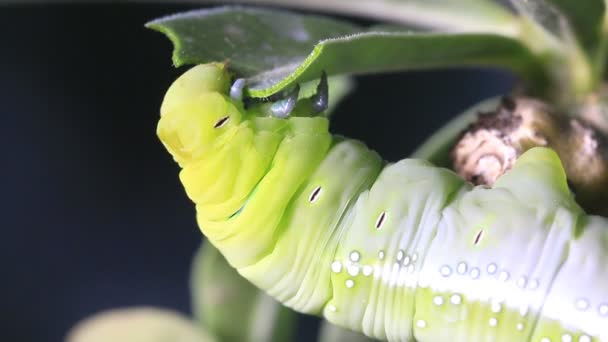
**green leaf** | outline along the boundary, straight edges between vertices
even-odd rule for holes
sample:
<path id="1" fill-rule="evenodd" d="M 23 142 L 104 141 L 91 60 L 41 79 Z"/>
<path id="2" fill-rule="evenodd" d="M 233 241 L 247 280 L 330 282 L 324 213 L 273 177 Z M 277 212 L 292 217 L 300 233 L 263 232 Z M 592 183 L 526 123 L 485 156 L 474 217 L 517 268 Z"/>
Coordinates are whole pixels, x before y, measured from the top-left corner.
<path id="1" fill-rule="evenodd" d="M 174 311 L 149 307 L 135 307 L 123 309 L 116 309 L 103 312 L 94 315 L 77 324 L 68 334 L 66 338 L 66 342 L 168 342 L 212 342 L 216 341 L 204 331 L 195 325 L 193 321 Z"/>
<path id="2" fill-rule="evenodd" d="M 296 317 L 296 313 L 285 307 L 258 289 L 238 274 L 236 270 L 230 266 L 218 250 L 206 241 L 194 257 L 191 278 L 191 287 L 194 315 L 201 325 L 209 331 L 222 342 L 291 341 Z"/>
<path id="3" fill-rule="evenodd" d="M 166 34 L 174 44 L 173 62 L 177 66 L 202 63 L 209 61 L 219 61 L 228 60 L 230 68 L 237 73 L 239 77 L 253 77 L 261 72 L 299 64 L 306 57 L 301 54 L 309 52 L 319 40 L 329 37 L 336 37 L 351 34 L 362 30 L 358 26 L 342 21 L 311 15 L 296 15 L 281 11 L 234 7 L 221 7 L 212 9 L 187 12 L 155 20 L 145 25 Z"/>
<path id="4" fill-rule="evenodd" d="M 367 337 L 365 335 L 342 328 L 330 323 L 324 320 L 321 326 L 319 335 L 318 342 L 373 342 L 378 340 Z"/>
<path id="5" fill-rule="evenodd" d="M 295 15 L 280 11 L 244 9 L 236 7 L 224 7 L 219 9 L 191 12 L 160 19 L 146 25 L 164 33 L 175 43 L 174 63 L 178 65 L 203 63 L 211 61 L 229 60 L 231 69 L 239 76 L 248 78 L 248 95 L 254 97 L 267 97 L 297 83 L 301 83 L 317 79 L 324 70 L 330 75 L 373 73 L 390 71 L 465 66 L 485 66 L 506 68 L 518 74 L 536 89 L 543 89 L 548 79 L 542 63 L 520 41 L 496 34 L 476 33 L 450 34 L 446 33 L 364 32 L 362 28 L 345 22 L 314 16 Z"/>
<path id="6" fill-rule="evenodd" d="M 582 1 L 564 0 L 509 0 L 522 18 L 522 26 L 527 26 L 526 33 L 521 35 L 522 41 L 527 41 L 527 45 L 534 50 L 535 42 L 540 37 L 546 36 L 545 41 L 556 50 L 553 54 L 558 57 L 553 68 L 558 77 L 554 82 L 573 84 L 563 89 L 556 99 L 558 103 L 561 97 L 569 95 L 575 97 L 593 92 L 601 83 L 608 46 L 606 7 L 604 0 L 586 0 Z M 527 40 L 526 35 L 531 36 L 534 31 L 537 37 Z M 559 71 L 565 64 L 569 65 L 562 69 L 562 79 L 559 78 Z M 573 94 L 565 94 L 569 91 Z"/>
<path id="7" fill-rule="evenodd" d="M 553 5 L 566 17 L 578 39 L 587 50 L 592 53 L 597 48 L 601 38 L 603 22 L 606 8 L 603 0 L 584 0 L 580 1 L 570 0 L 543 0 Z M 539 0 L 529 1 L 535 3 L 541 2 Z"/>
<path id="8" fill-rule="evenodd" d="M 492 0 L 360 0 L 354 1 L 348 0 L 235 0 L 236 3 L 258 5 L 272 5 L 276 6 L 310 10 L 318 12 L 333 13 L 341 15 L 349 15 L 361 17 L 432 30 L 440 30 L 456 32 L 477 32 L 512 33 L 517 23 L 512 13 L 503 6 Z M 213 3 L 225 3 L 225 0 L 209 0 Z"/>

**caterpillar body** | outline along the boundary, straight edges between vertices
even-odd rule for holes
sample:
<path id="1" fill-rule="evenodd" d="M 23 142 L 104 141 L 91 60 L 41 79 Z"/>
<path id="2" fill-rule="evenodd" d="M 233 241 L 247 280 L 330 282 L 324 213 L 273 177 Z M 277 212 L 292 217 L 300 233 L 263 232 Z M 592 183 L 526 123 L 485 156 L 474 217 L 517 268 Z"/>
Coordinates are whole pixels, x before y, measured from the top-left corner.
<path id="1" fill-rule="evenodd" d="M 489 188 L 471 186 L 449 170 L 436 167 L 422 160 L 408 159 L 386 164 L 377 154 L 358 141 L 330 135 L 327 117 L 295 112 L 287 118 L 267 116 L 253 108 L 244 109 L 240 101 L 228 97 L 229 78 L 221 63 L 195 66 L 175 81 L 164 98 L 157 134 L 182 169 L 179 176 L 189 197 L 196 204 L 197 220 L 202 231 L 239 273 L 286 305 L 300 312 L 323 315 L 329 321 L 380 339 L 392 341 L 579 341 L 608 341 L 608 221 L 604 218 L 585 215 L 571 196 L 558 155 L 548 149 L 536 148 L 523 154 L 513 168 Z"/>

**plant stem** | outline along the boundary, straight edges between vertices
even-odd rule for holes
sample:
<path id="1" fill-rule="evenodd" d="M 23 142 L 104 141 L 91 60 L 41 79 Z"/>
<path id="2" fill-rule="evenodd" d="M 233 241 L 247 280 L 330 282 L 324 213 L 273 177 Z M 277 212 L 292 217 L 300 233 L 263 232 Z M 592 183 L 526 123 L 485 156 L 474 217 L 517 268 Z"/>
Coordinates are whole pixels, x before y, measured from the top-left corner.
<path id="1" fill-rule="evenodd" d="M 595 77 L 595 82 L 600 85 L 603 80 L 606 69 L 606 61 L 608 57 L 608 13 L 604 15 L 601 30 L 600 41 L 599 41 L 595 56 L 594 55 L 593 66 L 594 68 L 593 73 Z"/>
<path id="2" fill-rule="evenodd" d="M 551 73 L 553 88 L 548 91 L 545 100 L 559 108 L 568 108 L 582 101 L 599 87 L 595 80 L 593 67 L 589 59 L 573 36 L 567 33 L 565 39 L 560 39 L 532 20 L 522 17 L 519 38 L 533 52 L 545 60 Z"/>

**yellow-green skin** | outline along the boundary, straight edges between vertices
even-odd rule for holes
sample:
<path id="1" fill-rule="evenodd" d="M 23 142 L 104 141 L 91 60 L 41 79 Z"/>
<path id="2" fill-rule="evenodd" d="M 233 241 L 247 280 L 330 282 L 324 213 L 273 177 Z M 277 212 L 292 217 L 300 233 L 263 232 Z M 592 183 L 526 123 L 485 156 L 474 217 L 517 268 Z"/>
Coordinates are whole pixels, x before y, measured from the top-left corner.
<path id="1" fill-rule="evenodd" d="M 164 100 L 157 134 L 182 168 L 180 178 L 190 199 L 196 204 L 198 222 L 203 232 L 239 273 L 280 301 L 298 311 L 325 316 L 330 322 L 382 339 L 393 341 L 608 341 L 608 221 L 603 218 L 586 216 L 572 199 L 560 161 L 552 150 L 540 148 L 529 150 L 492 188 L 472 187 L 449 170 L 438 168 L 422 160 L 405 159 L 393 164 L 383 162 L 379 156 L 358 141 L 331 136 L 326 117 L 296 114 L 286 119 L 269 117 L 228 97 L 229 78 L 221 63 L 196 66 L 173 83 Z"/>

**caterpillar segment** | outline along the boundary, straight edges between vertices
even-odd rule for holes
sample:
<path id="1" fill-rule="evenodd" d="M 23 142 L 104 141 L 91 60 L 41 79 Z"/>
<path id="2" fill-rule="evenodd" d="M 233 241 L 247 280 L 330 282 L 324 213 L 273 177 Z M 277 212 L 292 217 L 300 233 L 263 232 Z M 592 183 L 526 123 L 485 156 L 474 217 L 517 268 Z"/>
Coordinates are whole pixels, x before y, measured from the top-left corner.
<path id="1" fill-rule="evenodd" d="M 522 155 L 511 171 L 500 177 L 492 188 L 473 187 L 449 170 L 438 168 L 425 161 L 410 159 L 388 164 L 359 141 L 330 135 L 327 118 L 315 115 L 310 99 L 300 100 L 287 115 L 268 115 L 261 105 L 244 108 L 239 98 L 229 97 L 228 76 L 221 64 L 196 66 L 177 80 L 167 92 L 158 129 L 160 139 L 181 167 L 180 178 L 189 197 L 196 205 L 198 223 L 202 231 L 239 273 L 286 305 L 305 313 L 324 315 L 330 322 L 387 341 L 501 341 L 574 342 L 608 341 L 608 223 L 605 218 L 588 216 L 577 206 L 568 189 L 565 175 L 557 155 L 549 149 L 535 148 Z"/>

